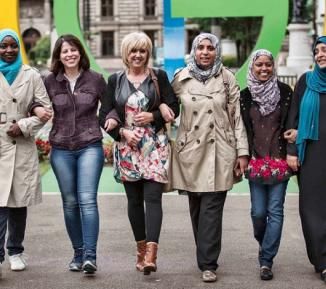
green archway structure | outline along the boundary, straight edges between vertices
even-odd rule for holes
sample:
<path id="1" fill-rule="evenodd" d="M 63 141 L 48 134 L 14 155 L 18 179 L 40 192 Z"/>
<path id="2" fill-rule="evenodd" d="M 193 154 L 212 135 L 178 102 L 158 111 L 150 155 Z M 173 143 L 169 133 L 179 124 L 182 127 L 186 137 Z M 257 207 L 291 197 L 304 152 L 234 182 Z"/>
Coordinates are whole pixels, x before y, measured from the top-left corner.
<path id="1" fill-rule="evenodd" d="M 92 69 L 98 72 L 103 74 L 106 79 L 109 75 L 108 72 L 103 69 L 98 65 L 89 48 L 84 38 L 84 36 L 80 26 L 79 15 L 79 0 L 53 0 L 54 10 L 54 19 L 56 28 L 58 35 L 69 34 L 73 34 L 78 37 L 81 41 L 89 57 L 91 64 Z"/>
<path id="2" fill-rule="evenodd" d="M 261 31 L 256 44 L 254 50 L 262 48 L 268 49 L 276 56 L 279 52 L 286 29 L 288 17 L 288 13 L 289 5 L 288 1 L 282 0 L 230 0 L 226 1 L 218 0 L 207 0 L 203 1 L 193 0 L 172 0 L 171 11 L 173 17 L 185 17 L 183 18 L 198 17 L 263 17 Z M 97 64 L 86 43 L 80 27 L 78 6 L 79 0 L 54 0 L 54 18 L 57 31 L 59 35 L 71 33 L 77 36 L 82 42 L 87 52 L 90 59 L 92 68 L 108 77 L 108 73 Z M 248 59 L 236 74 L 241 88 L 246 87 L 246 75 L 248 64 Z"/>
<path id="3" fill-rule="evenodd" d="M 261 30 L 256 44 L 254 50 L 263 48 L 270 50 L 275 57 L 280 49 L 285 33 L 287 25 L 289 4 L 287 0 L 229 0 L 225 1 L 221 0 L 206 0 L 202 1 L 194 0 L 172 0 L 172 17 L 182 17 L 186 18 L 201 17 L 205 18 L 222 17 L 261 17 L 263 18 Z M 241 88 L 246 87 L 246 76 L 248 64 L 248 58 L 236 75 Z"/>

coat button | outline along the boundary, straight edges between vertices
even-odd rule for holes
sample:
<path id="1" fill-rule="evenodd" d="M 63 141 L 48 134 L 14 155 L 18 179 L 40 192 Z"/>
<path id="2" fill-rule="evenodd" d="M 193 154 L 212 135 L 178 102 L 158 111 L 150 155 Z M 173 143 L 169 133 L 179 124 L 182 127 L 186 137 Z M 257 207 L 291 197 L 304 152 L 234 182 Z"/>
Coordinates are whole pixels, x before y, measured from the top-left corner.
<path id="1" fill-rule="evenodd" d="M 212 139 L 211 138 L 210 143 L 214 143 L 214 141 L 216 140 Z"/>
<path id="2" fill-rule="evenodd" d="M 192 100 L 195 101 L 196 101 L 196 97 L 192 97 Z"/>
<path id="3" fill-rule="evenodd" d="M 207 96 L 208 99 L 213 99 L 213 97 L 211 96 Z"/>
<path id="4" fill-rule="evenodd" d="M 14 97 L 12 101 L 15 103 L 17 102 L 17 101 Z"/>
<path id="5" fill-rule="evenodd" d="M 198 112 L 196 111 L 193 112 L 194 115 L 198 115 Z"/>
<path id="6" fill-rule="evenodd" d="M 200 140 L 198 139 L 196 140 L 197 144 L 200 144 Z"/>
<path id="7" fill-rule="evenodd" d="M 15 124 L 16 122 L 16 120 L 12 120 L 12 123 Z"/>
<path id="8" fill-rule="evenodd" d="M 180 145 L 183 146 L 184 146 L 184 142 L 180 142 Z"/>
<path id="9" fill-rule="evenodd" d="M 16 144 L 16 140 L 13 140 L 12 143 L 14 146 Z"/>
<path id="10" fill-rule="evenodd" d="M 212 122 L 209 127 L 212 129 L 214 128 L 214 124 Z"/>
<path id="11" fill-rule="evenodd" d="M 210 114 L 213 112 L 210 108 L 208 111 L 209 115 Z"/>
<path id="12" fill-rule="evenodd" d="M 195 130 L 198 130 L 200 128 L 198 127 L 200 126 L 196 125 L 194 126 Z"/>

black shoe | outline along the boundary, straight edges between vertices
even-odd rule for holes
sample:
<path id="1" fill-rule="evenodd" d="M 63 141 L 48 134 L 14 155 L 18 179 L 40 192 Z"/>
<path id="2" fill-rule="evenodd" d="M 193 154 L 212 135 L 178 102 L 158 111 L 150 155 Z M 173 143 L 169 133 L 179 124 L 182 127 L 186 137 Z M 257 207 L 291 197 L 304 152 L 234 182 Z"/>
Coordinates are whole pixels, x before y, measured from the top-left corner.
<path id="1" fill-rule="evenodd" d="M 326 284 L 326 270 L 324 270 L 324 271 L 320 273 L 321 280 L 325 282 Z"/>
<path id="2" fill-rule="evenodd" d="M 273 274 L 270 268 L 266 267 L 267 266 L 262 266 L 260 269 L 260 276 L 261 280 L 265 280 L 265 281 L 273 279 Z"/>
<path id="3" fill-rule="evenodd" d="M 82 266 L 82 268 L 83 272 L 87 275 L 94 275 L 97 270 L 96 261 L 94 260 L 85 260 Z"/>

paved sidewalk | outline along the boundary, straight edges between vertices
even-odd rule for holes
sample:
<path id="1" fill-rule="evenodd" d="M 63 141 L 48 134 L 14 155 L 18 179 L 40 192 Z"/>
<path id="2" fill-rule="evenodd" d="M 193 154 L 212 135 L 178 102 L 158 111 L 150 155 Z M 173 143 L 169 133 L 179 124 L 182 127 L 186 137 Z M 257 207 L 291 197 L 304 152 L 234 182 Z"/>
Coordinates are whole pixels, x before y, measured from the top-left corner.
<path id="1" fill-rule="evenodd" d="M 274 269 L 275 280 L 266 282 L 259 280 L 257 261 L 258 246 L 253 238 L 249 214 L 249 196 L 228 196 L 225 207 L 222 251 L 219 262 L 218 282 L 214 284 L 206 284 L 201 281 L 199 272 L 196 266 L 194 245 L 186 197 L 165 195 L 163 200 L 164 206 L 164 217 L 158 257 L 158 272 L 146 277 L 135 270 L 134 265 L 135 260 L 134 243 L 126 212 L 126 200 L 124 195 L 99 195 L 101 226 L 100 238 L 98 246 L 98 262 L 99 270 L 96 277 L 86 277 L 81 273 L 67 272 L 67 266 L 72 254 L 64 227 L 60 195 L 45 195 L 43 204 L 30 209 L 25 244 L 26 252 L 29 256 L 29 265 L 28 270 L 21 272 L 10 272 L 7 260 L 3 265 L 4 278 L 0 282 L 0 289 L 70 289 L 78 288 L 144 289 L 151 288 L 164 289 L 173 288 L 180 289 L 203 288 L 238 289 L 273 288 L 278 289 L 294 288 L 299 289 L 310 289 L 325 288 L 324 284 L 319 280 L 310 265 L 306 255 L 297 209 L 298 201 L 296 195 L 288 196 L 286 202 L 286 212 L 283 237 L 279 254 L 275 260 Z"/>

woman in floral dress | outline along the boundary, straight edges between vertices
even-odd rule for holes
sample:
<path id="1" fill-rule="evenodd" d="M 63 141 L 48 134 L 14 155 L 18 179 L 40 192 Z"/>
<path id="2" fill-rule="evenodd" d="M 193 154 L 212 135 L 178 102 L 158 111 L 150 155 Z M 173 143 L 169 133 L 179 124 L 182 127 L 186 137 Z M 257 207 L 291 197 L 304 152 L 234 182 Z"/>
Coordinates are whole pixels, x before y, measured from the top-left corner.
<path id="1" fill-rule="evenodd" d="M 288 180 L 291 175 L 291 171 L 286 162 L 286 142 L 283 136 L 289 108 L 292 96 L 292 91 L 289 86 L 277 80 L 273 56 L 269 51 L 261 49 L 256 51 L 252 54 L 247 77 L 247 83 L 248 87 L 241 92 L 241 113 L 246 127 L 249 145 L 250 156 L 251 156 L 246 174 L 249 181 L 251 200 L 251 214 L 254 231 L 254 235 L 259 244 L 259 250 L 260 278 L 263 280 L 271 280 L 273 276 L 272 270 L 273 260 L 277 253 L 280 244 L 283 222 L 283 208 Z"/>
<path id="2" fill-rule="evenodd" d="M 121 51 L 126 70 L 109 76 L 107 94 L 102 100 L 102 105 L 100 109 L 100 122 L 102 126 L 116 141 L 114 153 L 114 175 L 116 180 L 123 183 L 128 200 L 128 215 L 137 245 L 137 258 L 136 269 L 148 274 L 157 269 L 156 263 L 158 244 L 162 221 L 162 194 L 164 185 L 167 181 L 168 157 L 169 153 L 168 138 L 164 129 L 165 122 L 171 120 L 180 113 L 178 102 L 166 74 L 163 70 L 149 68 L 148 64 L 152 50 L 152 42 L 145 33 L 129 33 L 122 42 Z M 163 103 L 170 108 L 165 107 L 165 113 L 160 113 L 160 107 Z"/>

